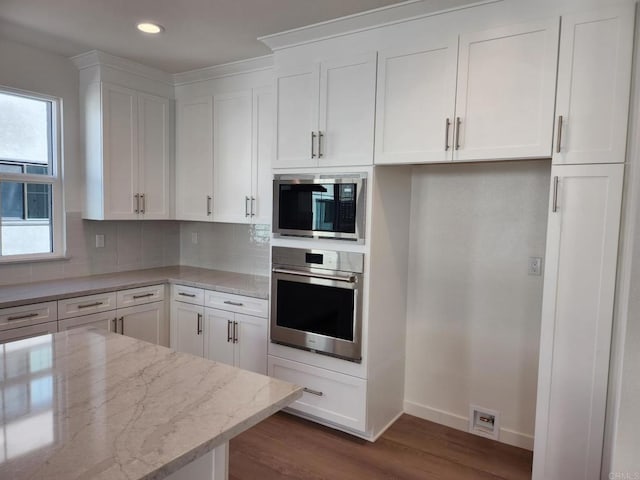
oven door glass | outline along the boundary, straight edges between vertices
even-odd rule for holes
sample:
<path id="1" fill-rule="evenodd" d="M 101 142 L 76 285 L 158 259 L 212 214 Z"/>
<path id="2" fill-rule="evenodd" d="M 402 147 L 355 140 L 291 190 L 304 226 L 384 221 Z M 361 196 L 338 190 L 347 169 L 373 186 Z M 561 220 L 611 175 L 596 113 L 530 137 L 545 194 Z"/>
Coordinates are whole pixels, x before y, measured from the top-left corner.
<path id="1" fill-rule="evenodd" d="M 347 233 L 356 234 L 356 215 L 357 183 L 282 183 L 278 185 L 279 191 L 279 229 L 290 230 Z"/>
<path id="2" fill-rule="evenodd" d="M 303 332 L 308 332 L 349 341 L 354 341 L 354 301 L 355 293 L 353 289 L 321 285 L 278 279 L 277 284 L 277 325 Z"/>

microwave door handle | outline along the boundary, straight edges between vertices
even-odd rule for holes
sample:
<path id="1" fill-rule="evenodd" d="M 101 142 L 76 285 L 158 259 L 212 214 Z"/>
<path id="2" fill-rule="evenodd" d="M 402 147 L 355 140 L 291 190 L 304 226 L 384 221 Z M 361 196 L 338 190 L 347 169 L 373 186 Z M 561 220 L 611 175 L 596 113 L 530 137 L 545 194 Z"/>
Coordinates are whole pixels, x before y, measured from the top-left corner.
<path id="1" fill-rule="evenodd" d="M 307 272 L 297 270 L 289 269 L 277 268 L 273 268 L 272 271 L 274 273 L 286 274 L 299 276 L 311 278 L 316 278 L 339 281 L 343 282 L 352 283 L 356 283 L 356 275 L 348 275 L 344 276 L 336 275 L 331 275 L 319 274 L 315 273 L 311 274 Z"/>

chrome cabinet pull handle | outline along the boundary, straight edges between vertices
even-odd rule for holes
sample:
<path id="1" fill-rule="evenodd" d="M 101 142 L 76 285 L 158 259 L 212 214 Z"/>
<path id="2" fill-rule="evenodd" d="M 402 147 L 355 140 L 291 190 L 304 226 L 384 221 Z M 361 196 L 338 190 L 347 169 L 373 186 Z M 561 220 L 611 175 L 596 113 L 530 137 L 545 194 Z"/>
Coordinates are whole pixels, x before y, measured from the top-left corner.
<path id="1" fill-rule="evenodd" d="M 250 209 L 251 216 L 255 216 L 255 209 L 256 201 L 255 197 L 251 197 L 251 211 Z"/>
<path id="2" fill-rule="evenodd" d="M 134 196 L 136 203 L 136 207 L 134 211 L 135 213 L 139 213 L 140 207 L 140 203 L 139 194 L 135 194 Z"/>
<path id="3" fill-rule="evenodd" d="M 229 342 L 232 340 L 231 329 L 231 323 L 233 323 L 229 320 L 228 319 L 227 330 L 227 342 Z"/>
<path id="4" fill-rule="evenodd" d="M 202 332 L 202 314 L 197 313 L 197 335 L 200 335 Z"/>
<path id="5" fill-rule="evenodd" d="M 212 213 L 212 206 L 211 208 L 212 200 L 212 196 L 207 196 L 207 214 L 209 217 Z"/>
<path id="6" fill-rule="evenodd" d="M 323 145 L 323 141 L 324 135 L 320 130 L 318 133 L 318 158 L 322 158 L 323 156 L 323 150 L 322 152 Z"/>
<path id="7" fill-rule="evenodd" d="M 553 196 L 552 211 L 553 213 L 557 212 L 558 206 L 558 190 L 559 178 L 558 176 L 554 176 Z"/>
<path id="8" fill-rule="evenodd" d="M 234 321 L 233 324 L 234 325 L 233 330 L 233 342 L 234 344 L 238 343 L 238 322 Z"/>
<path id="9" fill-rule="evenodd" d="M 240 302 L 235 302 L 227 300 L 228 301 L 224 301 L 224 304 L 236 306 L 243 306 L 244 304 Z"/>
<path id="10" fill-rule="evenodd" d="M 563 116 L 561 115 L 559 116 L 558 117 L 557 138 L 556 152 L 561 154 L 561 142 L 563 127 Z"/>
<path id="11" fill-rule="evenodd" d="M 124 316 L 120 317 L 120 334 L 123 335 L 124 335 Z"/>
<path id="12" fill-rule="evenodd" d="M 23 319 L 35 317 L 39 315 L 37 312 L 34 312 L 30 313 L 21 315 L 13 316 L 8 317 L 8 321 L 18 320 Z"/>
<path id="13" fill-rule="evenodd" d="M 449 134 L 450 130 L 451 122 L 449 118 L 446 118 L 445 129 L 445 151 L 447 151 L 450 149 L 449 140 Z"/>
<path id="14" fill-rule="evenodd" d="M 250 215 L 250 207 L 249 202 L 250 204 L 250 198 L 249 196 L 245 196 L 245 217 L 249 217 Z"/>
<path id="15" fill-rule="evenodd" d="M 117 324 L 117 318 L 116 316 L 113 320 L 113 331 L 116 333 L 118 333 Z"/>
<path id="16" fill-rule="evenodd" d="M 304 392 L 312 394 L 318 396 L 323 396 L 323 393 L 324 392 L 315 390 L 305 387 L 303 389 Z"/>
<path id="17" fill-rule="evenodd" d="M 179 292 L 178 295 L 193 298 L 197 297 L 196 296 L 195 294 L 186 293 L 182 292 Z"/>
<path id="18" fill-rule="evenodd" d="M 142 208 L 140 209 L 140 213 L 144 214 L 145 212 L 146 206 L 145 195 L 141 193 L 140 198 L 142 204 Z"/>
<path id="19" fill-rule="evenodd" d="M 148 294 L 133 295 L 133 297 L 132 297 L 134 300 L 137 299 L 150 297 L 154 296 L 154 293 L 146 293 Z"/>
<path id="20" fill-rule="evenodd" d="M 315 140 L 316 136 L 315 132 L 312 131 L 311 134 L 311 158 L 315 158 L 316 157 L 315 150 Z"/>
<path id="21" fill-rule="evenodd" d="M 460 136 L 460 130 L 461 122 L 462 122 L 460 117 L 456 117 L 456 123 L 455 142 L 455 149 L 458 150 L 460 149 L 460 144 L 459 140 Z"/>
<path id="22" fill-rule="evenodd" d="M 78 304 L 77 308 L 80 309 L 88 308 L 102 305 L 104 303 L 102 302 L 96 302 L 87 304 L 79 305 Z"/>

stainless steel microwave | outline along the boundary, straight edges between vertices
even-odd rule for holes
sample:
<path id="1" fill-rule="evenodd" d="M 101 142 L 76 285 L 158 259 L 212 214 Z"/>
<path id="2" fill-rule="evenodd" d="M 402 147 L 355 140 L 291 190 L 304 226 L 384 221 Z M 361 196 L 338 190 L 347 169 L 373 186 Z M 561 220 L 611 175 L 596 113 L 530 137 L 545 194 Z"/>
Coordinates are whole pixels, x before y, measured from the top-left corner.
<path id="1" fill-rule="evenodd" d="M 360 174 L 330 175 L 275 175 L 273 183 L 274 204 L 272 230 L 275 236 L 293 236 L 350 240 L 363 243 L 365 238 L 366 196 L 366 173 Z"/>

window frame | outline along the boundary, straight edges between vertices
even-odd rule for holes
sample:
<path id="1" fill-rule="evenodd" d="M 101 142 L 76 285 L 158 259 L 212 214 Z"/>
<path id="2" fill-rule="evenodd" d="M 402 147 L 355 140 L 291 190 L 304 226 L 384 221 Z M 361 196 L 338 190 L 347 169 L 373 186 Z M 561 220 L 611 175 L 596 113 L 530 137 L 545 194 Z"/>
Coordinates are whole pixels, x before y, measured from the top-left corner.
<path id="1" fill-rule="evenodd" d="M 8 173 L 0 172 L 0 181 L 24 183 L 26 192 L 26 184 L 43 184 L 51 186 L 51 229 L 52 251 L 43 253 L 4 255 L 0 254 L 0 264 L 52 260 L 66 258 L 65 212 L 64 203 L 63 174 L 63 150 L 62 146 L 63 130 L 62 118 L 63 98 L 53 96 L 0 85 L 0 93 L 37 100 L 50 102 L 51 107 L 49 133 L 50 148 L 49 152 L 51 175 L 20 173 Z M 2 231 L 0 227 L 0 247 L 2 240 Z M 0 225 L 3 220 L 0 214 Z M 29 215 L 25 210 L 25 216 Z"/>

